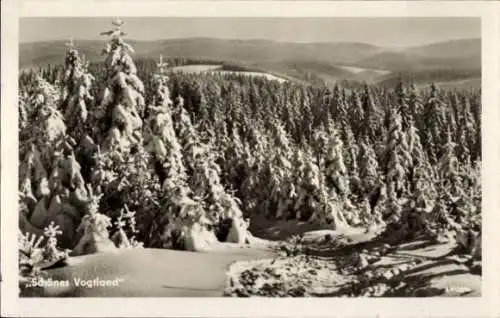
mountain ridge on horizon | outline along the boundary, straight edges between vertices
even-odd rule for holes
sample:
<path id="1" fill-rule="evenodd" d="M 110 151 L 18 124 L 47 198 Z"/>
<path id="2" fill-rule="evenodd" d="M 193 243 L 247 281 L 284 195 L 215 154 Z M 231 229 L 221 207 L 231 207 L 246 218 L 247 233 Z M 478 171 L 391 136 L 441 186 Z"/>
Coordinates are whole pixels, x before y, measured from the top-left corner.
<path id="1" fill-rule="evenodd" d="M 481 39 L 477 38 L 447 41 L 393 50 L 363 43 L 351 42 L 320 42 L 310 43 L 280 42 L 272 40 L 234 40 L 200 37 L 157 40 L 127 40 L 135 49 L 135 57 L 150 59 L 157 59 L 161 54 L 165 57 L 181 57 L 194 60 L 241 64 L 254 68 L 274 73 L 302 76 L 309 73 L 325 80 L 336 80 L 351 79 L 372 81 L 379 77 L 381 71 L 388 73 L 435 73 L 441 71 L 449 73 L 474 74 L 475 79 L 481 70 Z M 24 43 L 19 44 L 19 65 L 21 69 L 50 64 L 61 64 L 65 57 L 67 39 Z M 77 46 L 90 62 L 102 62 L 101 50 L 104 46 L 105 40 L 74 40 Z M 353 71 L 348 67 L 358 69 Z"/>
<path id="2" fill-rule="evenodd" d="M 373 43 L 354 41 L 291 41 L 256 38 L 243 39 L 231 38 L 205 37 L 199 36 L 197 37 L 186 37 L 162 38 L 145 40 L 139 39 L 127 39 L 126 42 L 143 43 L 163 42 L 188 41 L 202 40 L 209 41 L 249 42 L 262 43 L 291 44 L 301 44 L 305 45 L 309 44 L 326 45 L 341 45 L 345 44 L 360 45 L 388 49 L 399 50 L 447 43 L 467 41 L 474 41 L 481 42 L 481 38 L 476 37 L 470 38 L 465 38 L 447 39 L 439 41 L 425 42 L 426 43 L 397 46 L 386 46 Z M 31 41 L 19 42 L 19 45 L 29 45 L 45 43 L 66 42 L 67 39 L 60 38 L 62 39 L 57 39 L 38 41 Z M 107 39 L 72 38 L 78 47 L 78 42 L 101 42 L 105 43 Z"/>

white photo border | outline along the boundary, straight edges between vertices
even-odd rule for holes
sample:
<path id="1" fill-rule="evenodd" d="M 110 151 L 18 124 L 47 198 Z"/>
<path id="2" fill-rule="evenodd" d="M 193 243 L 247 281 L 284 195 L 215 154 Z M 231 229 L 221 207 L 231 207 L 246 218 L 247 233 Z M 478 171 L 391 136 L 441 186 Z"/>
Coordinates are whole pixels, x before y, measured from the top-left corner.
<path id="1" fill-rule="evenodd" d="M 137 0 L 119 1 L 4 1 L 2 2 L 1 133 L 1 267 L 2 280 L 0 284 L 2 304 L 1 316 L 90 317 L 161 316 L 186 317 L 325 317 L 500 317 L 500 261 L 495 252 L 500 250 L 495 243 L 499 243 L 500 207 L 500 112 L 499 23 L 500 3 L 493 1 L 331 1 L 144 1 Z M 482 22 L 482 126 L 483 156 L 482 160 L 483 212 L 483 245 L 484 251 L 482 297 L 474 298 L 310 298 L 281 299 L 263 298 L 238 299 L 234 298 L 49 298 L 29 299 L 18 297 L 17 247 L 18 205 L 17 201 L 18 175 L 17 94 L 19 17 L 60 17 L 64 16 L 156 17 L 160 16 L 183 17 L 479 17 Z"/>

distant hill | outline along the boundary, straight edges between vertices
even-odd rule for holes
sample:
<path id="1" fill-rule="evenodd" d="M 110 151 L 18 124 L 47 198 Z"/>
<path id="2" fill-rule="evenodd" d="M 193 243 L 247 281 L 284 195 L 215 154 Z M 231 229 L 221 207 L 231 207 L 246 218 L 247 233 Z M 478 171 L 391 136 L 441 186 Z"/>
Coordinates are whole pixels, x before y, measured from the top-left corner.
<path id="1" fill-rule="evenodd" d="M 208 38 L 188 38 L 151 41 L 128 41 L 135 49 L 137 57 L 157 59 L 160 54 L 166 56 L 244 64 L 249 67 L 303 80 L 307 80 L 312 77 L 329 82 L 344 80 L 366 81 L 371 82 L 388 81 L 391 75 L 402 72 L 411 72 L 415 74 L 426 74 L 424 79 L 428 80 L 428 71 L 453 72 L 465 70 L 477 78 L 481 68 L 481 43 L 479 39 L 458 40 L 401 49 L 384 48 L 362 43 L 294 43 L 263 40 L 232 40 Z M 65 52 L 65 41 L 52 41 L 48 42 L 21 43 L 19 49 L 19 68 L 25 68 L 62 63 Z M 91 62 L 102 61 L 101 51 L 104 46 L 105 41 L 75 40 L 76 44 Z"/>
<path id="2" fill-rule="evenodd" d="M 187 39 L 180 39 L 149 41 L 128 41 L 134 48 L 137 55 L 147 58 L 158 58 L 159 55 L 216 60 L 229 61 L 260 62 L 270 62 L 304 60 L 312 60 L 331 63 L 354 63 L 359 60 L 367 58 L 381 51 L 378 47 L 370 45 L 357 43 L 289 43 L 259 40 L 230 40 L 207 38 L 189 38 Z M 49 42 L 20 43 L 20 67 L 27 67 L 44 63 L 60 63 L 64 55 L 65 49 L 64 41 L 53 41 Z M 103 41 L 76 40 L 76 44 L 92 62 L 102 60 L 99 53 L 105 45 Z"/>
<path id="3" fill-rule="evenodd" d="M 416 71 L 442 69 L 454 70 L 459 69 L 481 69 L 481 41 L 478 39 L 469 39 L 467 40 L 456 40 L 409 48 L 399 51 L 386 51 L 378 53 L 357 62 L 358 65 L 368 68 L 377 68 L 386 69 L 392 71 Z"/>
<path id="4" fill-rule="evenodd" d="M 387 87 L 393 87 L 400 81 L 417 84 L 417 86 L 422 85 L 428 85 L 432 82 L 438 84 L 438 82 L 442 86 L 450 86 L 477 88 L 481 87 L 481 69 L 458 69 L 454 70 L 446 69 L 438 69 L 436 70 L 404 71 L 405 72 L 393 72 L 379 78 L 378 79 L 378 84 Z"/>

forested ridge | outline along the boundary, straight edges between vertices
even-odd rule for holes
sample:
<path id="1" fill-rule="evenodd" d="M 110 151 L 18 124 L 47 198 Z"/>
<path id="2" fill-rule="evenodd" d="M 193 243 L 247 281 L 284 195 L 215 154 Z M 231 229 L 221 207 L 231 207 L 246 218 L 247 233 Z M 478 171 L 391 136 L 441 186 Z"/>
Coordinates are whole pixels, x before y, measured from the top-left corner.
<path id="1" fill-rule="evenodd" d="M 208 73 L 188 74 L 171 71 L 170 67 L 180 63 L 167 58 L 156 61 L 132 57 L 133 49 L 118 35 L 112 33 L 101 64 L 88 64 L 72 42 L 68 46 L 66 59 L 62 65 L 24 71 L 19 77 L 20 230 L 40 235 L 53 222 L 63 230 L 54 244 L 81 254 L 92 253 L 85 244 L 96 239 L 90 234 L 103 232 L 111 239 L 107 247 L 153 247 L 198 250 L 217 240 L 251 244 L 253 237 L 247 229 L 254 218 L 264 216 L 270 220 L 298 219 L 317 223 L 326 228 L 361 227 L 385 227 L 383 234 L 400 241 L 424 237 L 443 238 L 466 230 L 481 231 L 481 94 L 479 90 L 443 90 L 431 83 L 423 90 L 402 81 L 390 89 L 366 83 L 357 88 L 286 81 L 282 83 L 245 75 Z"/>

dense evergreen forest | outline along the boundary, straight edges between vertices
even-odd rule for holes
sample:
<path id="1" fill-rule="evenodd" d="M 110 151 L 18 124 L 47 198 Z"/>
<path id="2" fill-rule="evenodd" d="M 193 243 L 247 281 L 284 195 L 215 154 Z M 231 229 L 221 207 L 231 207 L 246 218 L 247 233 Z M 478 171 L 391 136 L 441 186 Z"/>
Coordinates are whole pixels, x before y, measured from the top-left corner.
<path id="1" fill-rule="evenodd" d="M 173 72 L 170 66 L 185 63 L 180 59 L 154 61 L 131 57 L 134 50 L 117 35 L 112 35 L 101 64 L 87 64 L 72 42 L 68 46 L 66 60 L 59 65 L 24 71 L 19 76 L 20 231 L 52 236 L 52 246 L 70 249 L 77 255 L 91 253 L 87 246 L 92 231 L 104 232 L 111 240 L 110 248 L 139 246 L 194 250 L 216 241 L 252 243 L 253 236 L 248 229 L 254 219 L 263 218 L 275 222 L 294 219 L 317 223 L 326 228 L 385 226 L 383 234 L 401 242 L 423 236 L 444 237 L 465 230 L 481 231 L 481 91 L 443 90 L 431 83 L 424 90 L 402 81 L 390 89 L 367 84 L 357 87 L 288 81 L 280 82 L 235 73 L 231 74 L 204 73 L 192 74 Z"/>

